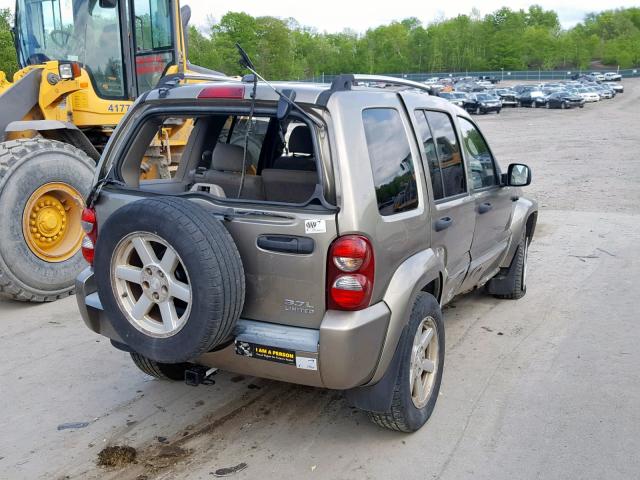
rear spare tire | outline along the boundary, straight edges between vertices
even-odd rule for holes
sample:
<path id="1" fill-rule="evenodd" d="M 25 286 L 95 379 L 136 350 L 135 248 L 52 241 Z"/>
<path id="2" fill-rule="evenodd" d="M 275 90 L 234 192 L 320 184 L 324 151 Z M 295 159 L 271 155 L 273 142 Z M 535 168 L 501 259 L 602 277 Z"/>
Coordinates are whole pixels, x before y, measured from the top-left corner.
<path id="1" fill-rule="evenodd" d="M 81 210 L 93 180 L 94 162 L 82 151 L 68 144 L 39 138 L 8 141 L 0 144 L 0 296 L 16 300 L 37 302 L 52 301 L 71 294 L 76 276 L 87 266 L 79 250 L 84 234 L 80 222 Z"/>
<path id="2" fill-rule="evenodd" d="M 124 206 L 111 215 L 100 228 L 94 267 L 99 296 L 111 323 L 124 342 L 134 351 L 151 360 L 164 363 L 178 363 L 187 362 L 216 347 L 229 338 L 243 308 L 245 295 L 245 277 L 239 253 L 231 236 L 219 220 L 200 206 L 186 199 L 170 197 L 163 197 L 137 201 Z"/>

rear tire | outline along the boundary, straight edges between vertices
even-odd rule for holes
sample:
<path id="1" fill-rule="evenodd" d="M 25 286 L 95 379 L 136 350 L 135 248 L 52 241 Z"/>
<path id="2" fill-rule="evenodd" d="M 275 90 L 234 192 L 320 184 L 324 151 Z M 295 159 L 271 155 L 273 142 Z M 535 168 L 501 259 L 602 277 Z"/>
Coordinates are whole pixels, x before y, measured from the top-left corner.
<path id="1" fill-rule="evenodd" d="M 8 141 L 0 144 L 0 297 L 21 301 L 34 302 L 54 301 L 72 294 L 75 278 L 87 266 L 80 252 L 80 245 L 83 235 L 79 225 L 79 213 L 93 181 L 94 162 L 82 151 L 68 144 L 39 138 Z M 52 257 L 46 257 L 47 243 L 41 251 L 36 250 L 35 242 L 44 242 L 45 237 L 35 237 L 50 231 L 52 236 L 46 238 L 52 245 L 61 244 L 70 239 L 72 245 L 62 248 L 65 253 Z M 49 185 L 58 185 L 74 194 L 57 198 L 58 191 L 51 191 L 51 196 L 45 193 L 41 196 L 37 193 Z M 53 204 L 39 208 L 37 198 L 53 198 Z M 37 218 L 31 220 L 33 214 L 36 210 L 40 211 Z M 26 241 L 25 230 L 30 236 L 31 245 Z M 73 231 L 73 239 L 68 236 Z M 42 222 L 35 225 L 29 222 Z M 59 215 L 56 208 L 61 208 Z"/>
<path id="2" fill-rule="evenodd" d="M 184 381 L 184 372 L 189 368 L 190 364 L 186 363 L 174 364 L 167 364 L 156 362 L 136 353 L 130 353 L 131 357 L 134 363 L 143 373 L 161 380 L 170 381 Z"/>
<path id="3" fill-rule="evenodd" d="M 408 325 L 400 340 L 401 360 L 398 375 L 395 382 L 391 410 L 385 413 L 369 413 L 371 420 L 378 425 L 385 428 L 406 433 L 415 432 L 425 424 L 433 412 L 438 397 L 443 373 L 445 353 L 445 332 L 441 310 L 437 300 L 430 294 L 421 292 L 414 303 Z M 425 352 L 416 340 L 428 334 L 430 328 L 433 335 Z M 416 368 L 422 361 L 434 369 L 431 373 Z M 426 384 L 425 393 L 420 395 L 416 383 Z"/>

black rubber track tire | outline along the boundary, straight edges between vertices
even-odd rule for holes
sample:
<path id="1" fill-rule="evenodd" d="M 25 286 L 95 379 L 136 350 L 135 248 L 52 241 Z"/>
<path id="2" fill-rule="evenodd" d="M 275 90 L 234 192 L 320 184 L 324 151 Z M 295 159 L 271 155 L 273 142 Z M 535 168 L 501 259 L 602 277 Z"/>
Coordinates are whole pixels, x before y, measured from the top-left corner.
<path id="1" fill-rule="evenodd" d="M 111 323 L 123 342 L 140 355 L 161 363 L 181 363 L 190 361 L 220 344 L 230 336 L 243 308 L 245 295 L 245 276 L 240 256 L 232 237 L 219 220 L 197 204 L 186 199 L 171 197 L 160 197 L 141 200 L 125 205 L 111 215 L 100 229 L 96 248 L 95 271 L 98 293 Z M 126 318 L 115 299 L 110 277 L 112 255 L 116 246 L 124 237 L 133 232 L 147 232 L 157 235 L 170 244 L 180 256 L 189 277 L 192 290 L 192 303 L 190 315 L 182 329 L 172 336 L 165 338 L 152 337 L 135 328 Z"/>
<path id="2" fill-rule="evenodd" d="M 136 353 L 130 353 L 131 357 L 134 363 L 143 373 L 161 380 L 176 381 L 184 381 L 184 372 L 189 368 L 190 364 L 186 363 L 174 364 L 167 364 L 156 362 Z"/>
<path id="3" fill-rule="evenodd" d="M 0 143 L 0 297 L 27 302 L 44 302 L 53 301 L 73 294 L 75 278 L 87 266 L 80 251 L 66 261 L 55 263 L 47 262 L 34 255 L 25 241 L 22 226 L 22 215 L 28 199 L 36 189 L 47 183 L 54 182 L 65 183 L 73 187 L 86 198 L 93 179 L 94 161 L 82 151 L 68 144 L 40 138 L 14 140 Z"/>
<path id="4" fill-rule="evenodd" d="M 493 294 L 496 298 L 516 300 L 525 296 L 526 292 L 526 278 L 525 273 L 526 263 L 528 259 L 528 255 L 529 239 L 524 232 L 519 243 L 515 254 L 510 266 L 501 275 L 508 279 L 508 287 L 498 294 Z M 491 290 L 491 284 L 487 285 Z"/>
<path id="5" fill-rule="evenodd" d="M 436 298 L 429 294 L 420 292 L 415 300 L 408 325 L 400 339 L 402 351 L 402 357 L 398 376 L 395 382 L 391 410 L 385 413 L 368 412 L 371 420 L 380 427 L 407 433 L 415 432 L 427 422 L 433 412 L 437 401 L 443 374 L 445 353 L 445 330 L 441 309 Z M 420 409 L 415 406 L 411 398 L 411 387 L 409 383 L 409 378 L 413 340 L 417 329 L 424 318 L 430 316 L 434 319 L 438 337 L 438 365 L 431 395 L 426 405 Z"/>

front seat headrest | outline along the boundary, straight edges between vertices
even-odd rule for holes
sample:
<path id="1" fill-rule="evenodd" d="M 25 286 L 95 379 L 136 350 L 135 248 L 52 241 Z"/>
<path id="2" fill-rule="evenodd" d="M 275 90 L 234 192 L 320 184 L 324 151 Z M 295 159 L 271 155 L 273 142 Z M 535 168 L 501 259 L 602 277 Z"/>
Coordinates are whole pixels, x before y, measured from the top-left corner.
<path id="1" fill-rule="evenodd" d="M 300 125 L 295 127 L 291 133 L 288 144 L 288 148 L 289 152 L 293 153 L 306 154 L 311 155 L 314 153 L 313 148 L 313 144 L 309 127 L 305 125 Z"/>

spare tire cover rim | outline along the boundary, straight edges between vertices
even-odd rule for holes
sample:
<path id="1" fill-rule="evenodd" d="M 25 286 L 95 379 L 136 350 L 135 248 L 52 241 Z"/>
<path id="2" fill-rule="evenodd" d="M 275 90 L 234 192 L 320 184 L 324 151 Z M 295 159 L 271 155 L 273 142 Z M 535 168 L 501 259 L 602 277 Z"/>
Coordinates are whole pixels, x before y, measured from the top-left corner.
<path id="1" fill-rule="evenodd" d="M 166 338 L 176 335 L 187 323 L 192 305 L 192 287 L 186 267 L 176 250 L 167 242 L 157 235 L 147 232 L 133 232 L 122 239 L 115 248 L 111 258 L 110 272 L 114 295 L 119 307 L 131 325 L 143 334 L 155 338 Z"/>

